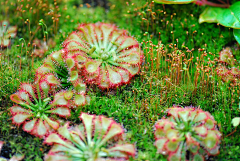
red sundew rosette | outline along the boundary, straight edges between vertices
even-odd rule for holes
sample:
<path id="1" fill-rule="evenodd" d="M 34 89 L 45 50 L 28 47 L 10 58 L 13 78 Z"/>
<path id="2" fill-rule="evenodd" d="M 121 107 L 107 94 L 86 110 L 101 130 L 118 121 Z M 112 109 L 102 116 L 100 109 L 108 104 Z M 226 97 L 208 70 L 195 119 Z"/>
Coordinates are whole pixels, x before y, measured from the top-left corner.
<path id="1" fill-rule="evenodd" d="M 15 38 L 17 34 L 17 26 L 9 26 L 9 22 L 7 21 L 4 21 L 0 22 L 0 47 L 4 47 L 2 48 L 10 46 L 11 42 L 11 38 Z"/>
<path id="2" fill-rule="evenodd" d="M 10 95 L 10 99 L 17 104 L 10 108 L 10 111 L 12 115 L 12 122 L 19 126 L 23 123 L 23 130 L 36 136 L 41 138 L 46 136 L 50 133 L 58 129 L 60 125 L 60 119 L 56 117 L 52 118 L 51 116 L 54 115 L 63 117 L 67 117 L 71 115 L 68 107 L 64 106 L 64 100 L 58 97 L 57 98 L 58 94 L 55 95 L 53 101 L 50 93 L 52 86 L 48 84 L 44 81 L 40 81 L 34 84 L 23 83 L 17 93 Z"/>
<path id="3" fill-rule="evenodd" d="M 86 85 L 80 77 L 78 73 L 77 63 L 74 58 L 70 55 L 66 55 L 66 54 L 63 49 L 58 51 L 54 52 L 50 55 L 47 57 L 42 66 L 37 69 L 36 80 L 38 79 L 42 80 L 47 78 L 51 80 L 52 79 L 57 80 L 59 83 L 58 89 L 62 91 L 59 94 L 65 97 L 66 100 L 71 107 L 79 107 L 89 103 L 90 102 L 90 98 L 86 94 Z"/>
<path id="4" fill-rule="evenodd" d="M 143 54 L 137 41 L 133 37 L 129 36 L 125 30 L 118 29 L 115 25 L 103 23 L 98 23 L 94 24 L 83 24 L 78 27 L 78 31 L 75 31 L 69 35 L 69 37 L 64 41 L 63 45 L 68 55 L 74 56 L 75 60 L 78 62 L 78 66 L 79 70 L 84 77 L 87 83 L 92 83 L 96 84 L 103 89 L 114 88 L 124 84 L 128 84 L 133 76 L 137 74 L 140 70 L 141 65 L 143 57 Z"/>
<path id="5" fill-rule="evenodd" d="M 168 110 L 168 118 L 164 118 L 156 122 L 155 127 L 155 145 L 157 148 L 158 153 L 160 153 L 164 155 L 168 155 L 168 160 L 172 161 L 177 160 L 181 160 L 181 157 L 186 154 L 187 149 L 191 154 L 192 158 L 190 159 L 195 159 L 204 160 L 204 154 L 211 155 L 217 155 L 219 152 L 219 146 L 221 137 L 221 133 L 217 130 L 216 126 L 216 122 L 213 117 L 210 113 L 195 108 L 189 107 L 183 108 L 175 106 Z M 205 149 L 204 153 L 200 152 Z"/>
<path id="6" fill-rule="evenodd" d="M 231 65 L 231 66 L 234 65 L 234 60 L 231 48 L 229 47 L 226 48 L 221 51 L 220 50 L 219 57 L 219 62 L 226 64 Z"/>
<path id="7" fill-rule="evenodd" d="M 130 144 L 117 144 L 119 140 L 122 136 L 124 132 L 123 128 L 113 120 L 102 116 L 98 116 L 82 113 L 79 118 L 83 121 L 83 125 L 77 125 L 70 127 L 68 123 L 58 129 L 58 133 L 52 133 L 45 139 L 44 143 L 48 144 L 53 145 L 52 149 L 49 152 L 45 157 L 45 161 L 51 161 L 70 160 L 74 158 L 81 160 L 94 160 L 98 161 L 109 160 L 115 161 L 120 160 L 127 160 L 131 156 L 135 156 L 136 152 L 134 145 Z M 105 146 L 111 141 L 111 145 L 114 144 L 114 146 Z M 83 155 L 91 152 L 92 155 Z"/>

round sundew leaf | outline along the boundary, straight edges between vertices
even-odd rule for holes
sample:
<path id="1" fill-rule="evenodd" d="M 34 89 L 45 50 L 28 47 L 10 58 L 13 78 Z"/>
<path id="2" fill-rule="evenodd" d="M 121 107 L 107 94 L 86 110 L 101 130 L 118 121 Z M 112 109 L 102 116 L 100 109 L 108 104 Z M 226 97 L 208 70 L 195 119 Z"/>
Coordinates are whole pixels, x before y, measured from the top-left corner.
<path id="1" fill-rule="evenodd" d="M 59 96 L 56 96 L 56 94 L 54 100 L 53 104 L 56 105 L 68 105 L 68 101 L 65 99 L 63 95 Z"/>
<path id="2" fill-rule="evenodd" d="M 234 127 L 238 126 L 240 123 L 240 117 L 236 117 L 232 119 L 232 123 Z"/>
<path id="3" fill-rule="evenodd" d="M 82 63 L 86 62 L 87 58 L 81 55 L 77 55 L 76 58 L 76 59 L 78 63 Z"/>
<path id="4" fill-rule="evenodd" d="M 195 154 L 193 157 L 193 161 L 204 161 L 205 160 L 203 156 L 199 154 Z"/>
<path id="5" fill-rule="evenodd" d="M 107 47 L 109 40 L 109 36 L 111 32 L 115 29 L 115 26 L 106 24 L 102 24 L 101 26 L 100 24 L 100 28 L 103 34 L 103 44 L 104 48 L 108 48 Z"/>
<path id="6" fill-rule="evenodd" d="M 100 87 L 105 88 L 109 88 L 109 83 L 106 71 L 105 67 L 101 67 L 100 72 L 100 82 L 99 83 Z"/>
<path id="7" fill-rule="evenodd" d="M 93 126 L 92 128 L 94 116 L 92 115 L 90 115 L 83 113 L 80 115 L 81 120 L 82 119 L 86 132 L 88 142 L 90 143 L 92 136 L 92 130 Z"/>
<path id="8" fill-rule="evenodd" d="M 232 27 L 230 28 L 240 29 L 240 12 L 239 8 L 240 6 L 240 2 L 237 2 L 235 3 L 228 8 L 224 9 L 223 10 L 223 11 L 219 13 L 221 14 L 218 14 L 217 19 L 220 24 L 226 27 Z"/>
<path id="9" fill-rule="evenodd" d="M 194 154 L 198 152 L 199 146 L 196 145 L 192 143 L 193 144 L 188 145 L 188 149 L 193 153 L 194 153 Z"/>
<path id="10" fill-rule="evenodd" d="M 135 64 L 139 64 L 141 60 L 140 59 L 140 55 L 139 54 L 135 52 L 136 53 L 131 53 L 131 54 L 125 57 L 119 58 L 118 56 L 117 61 L 118 62 L 122 63 Z"/>
<path id="11" fill-rule="evenodd" d="M 75 91 L 78 93 L 85 93 L 86 91 L 86 85 L 83 83 L 76 83 L 78 84 L 74 85 Z"/>
<path id="12" fill-rule="evenodd" d="M 48 75 L 47 78 L 48 83 L 56 85 L 59 85 L 60 84 L 56 77 L 55 76 L 51 74 L 52 75 Z"/>
<path id="13" fill-rule="evenodd" d="M 119 52 L 124 49 L 128 49 L 130 47 L 134 46 L 138 46 L 138 42 L 132 37 L 128 37 L 126 38 L 125 36 L 121 36 L 123 37 L 123 44 L 122 42 L 120 46 L 117 50 L 117 52 Z M 117 39 L 119 40 L 122 38 Z"/>
<path id="14" fill-rule="evenodd" d="M 37 128 L 36 130 L 38 131 L 36 131 L 37 135 L 42 136 L 46 135 L 47 133 L 47 129 L 43 123 L 43 122 L 40 118 L 38 122 L 36 129 Z"/>
<path id="15" fill-rule="evenodd" d="M 109 129 L 107 134 L 105 136 L 101 141 L 99 144 L 99 146 L 101 146 L 105 144 L 108 140 L 115 136 L 120 135 L 124 132 L 122 127 L 119 125 L 115 123 L 112 123 L 110 129 Z"/>
<path id="16" fill-rule="evenodd" d="M 59 128 L 59 123 L 56 121 L 54 121 L 49 118 L 45 115 L 44 116 L 44 120 L 46 121 L 45 124 L 47 122 L 48 125 L 51 125 L 49 126 L 56 130 Z"/>
<path id="17" fill-rule="evenodd" d="M 239 45 L 240 43 L 240 29 L 233 29 L 233 34 L 238 43 Z"/>
<path id="18" fill-rule="evenodd" d="M 45 143 L 49 144 L 56 143 L 64 145 L 68 144 L 64 141 L 64 140 L 59 137 L 60 136 L 54 133 L 50 134 L 45 140 Z"/>
<path id="19" fill-rule="evenodd" d="M 24 103 L 17 94 L 12 94 L 10 97 L 10 99 L 14 102 L 18 104 L 20 104 Z"/>
<path id="20" fill-rule="evenodd" d="M 205 149 L 207 150 L 209 154 L 214 155 L 215 155 L 219 154 L 219 150 L 220 146 L 216 146 L 216 147 L 210 150 L 211 149 Z"/>
<path id="21" fill-rule="evenodd" d="M 108 150 L 110 153 L 116 151 L 120 151 L 122 153 L 126 153 L 131 156 L 135 156 L 135 154 L 136 152 L 133 144 L 124 144 L 122 145 L 117 145 L 114 147 L 108 149 Z M 118 157 L 116 155 L 113 157 Z"/>
<path id="22" fill-rule="evenodd" d="M 114 84 L 118 84 L 121 83 L 122 78 L 120 74 L 117 72 L 116 72 L 112 69 L 111 68 L 109 65 L 107 65 L 108 75 L 110 82 Z"/>
<path id="23" fill-rule="evenodd" d="M 172 129 L 168 129 L 166 133 L 166 136 L 168 139 L 177 138 L 177 136 L 179 132 L 178 130 Z"/>
<path id="24" fill-rule="evenodd" d="M 45 95 L 46 96 L 47 96 L 49 91 L 50 87 L 46 81 L 43 82 L 42 83 L 41 81 L 40 86 L 43 91 Z"/>
<path id="25" fill-rule="evenodd" d="M 32 116 L 33 115 L 22 113 L 18 113 L 20 114 L 16 114 L 15 117 L 14 115 L 12 119 L 14 123 L 19 124 L 23 123 L 25 120 Z"/>
<path id="26" fill-rule="evenodd" d="M 125 64 L 119 64 L 120 67 L 124 68 L 132 75 L 134 75 L 138 73 L 140 68 L 140 67 L 136 65 L 137 66 Z"/>
<path id="27" fill-rule="evenodd" d="M 205 125 L 208 129 L 210 129 L 214 128 L 214 124 L 215 125 L 213 120 L 211 119 L 207 119 Z"/>
<path id="28" fill-rule="evenodd" d="M 10 46 L 10 39 L 6 38 L 4 39 L 3 40 L 3 46 L 8 47 L 6 46 Z"/>
<path id="29" fill-rule="evenodd" d="M 177 153 L 173 153 L 168 156 L 168 161 L 181 161 L 181 155 Z"/>
<path id="30" fill-rule="evenodd" d="M 37 73 L 40 74 L 45 74 L 51 72 L 52 69 L 50 69 L 52 68 L 44 65 L 42 66 L 37 69 Z"/>
<path id="31" fill-rule="evenodd" d="M 205 113 L 203 112 L 199 112 L 196 116 L 193 121 L 196 122 L 204 121 L 207 117 Z"/>
<path id="32" fill-rule="evenodd" d="M 69 108 L 65 107 L 58 107 L 54 109 L 49 111 L 50 112 L 56 114 L 58 114 L 60 116 L 66 116 L 64 117 L 72 115 L 71 114 Z"/>
<path id="33" fill-rule="evenodd" d="M 73 81 L 77 80 L 78 78 L 78 72 L 76 71 L 71 71 L 70 74 L 70 80 Z"/>
<path id="34" fill-rule="evenodd" d="M 197 126 L 199 127 L 194 127 L 195 132 L 199 135 L 204 136 L 207 134 L 208 130 L 205 126 Z"/>
<path id="35" fill-rule="evenodd" d="M 66 61 L 66 65 L 67 63 L 68 68 L 70 68 L 70 69 L 74 67 L 75 63 L 75 61 L 71 58 L 67 58 Z"/>
<path id="36" fill-rule="evenodd" d="M 125 83 L 129 82 L 130 80 L 130 76 L 128 72 L 120 68 L 116 67 L 115 70 L 121 75 L 122 79 L 124 82 Z"/>
<path id="37" fill-rule="evenodd" d="M 178 112 L 178 114 L 183 121 L 186 122 L 188 121 L 189 111 L 185 110 L 186 111 L 182 111 Z"/>
<path id="38" fill-rule="evenodd" d="M 32 96 L 35 97 L 35 94 L 33 88 L 31 84 L 27 84 L 25 83 L 21 85 L 20 88 L 21 88 L 27 92 Z"/>
<path id="39" fill-rule="evenodd" d="M 173 152 L 177 150 L 178 147 L 180 142 L 178 141 L 173 141 L 175 142 L 171 141 L 169 141 L 166 143 L 166 147 L 168 150 L 169 151 Z"/>
<path id="40" fill-rule="evenodd" d="M 165 137 L 165 131 L 163 129 L 159 128 L 155 130 L 155 137 L 158 138 Z"/>
<path id="41" fill-rule="evenodd" d="M 92 73 L 96 72 L 101 64 L 101 62 L 97 61 L 96 62 L 90 61 L 86 63 L 85 62 L 85 66 L 86 70 L 90 73 Z"/>
<path id="42" fill-rule="evenodd" d="M 31 111 L 29 111 L 19 106 L 14 106 L 10 108 L 12 114 L 13 113 L 31 113 Z"/>
<path id="43" fill-rule="evenodd" d="M 207 22 L 210 23 L 218 23 L 217 16 L 222 12 L 225 10 L 222 8 L 213 7 L 209 7 L 205 9 L 201 14 L 199 18 L 199 23 Z"/>
<path id="44" fill-rule="evenodd" d="M 164 146 L 168 139 L 164 138 L 162 138 L 158 139 L 155 143 L 155 147 L 156 146 L 158 151 L 161 153 L 163 150 Z"/>
<path id="45" fill-rule="evenodd" d="M 44 156 L 44 161 L 67 161 L 71 159 L 70 157 L 66 156 L 65 156 L 62 154 L 48 154 Z"/>
<path id="46" fill-rule="evenodd" d="M 73 92 L 72 91 L 68 91 L 64 93 L 64 97 L 66 100 L 70 100 L 73 96 Z"/>
<path id="47" fill-rule="evenodd" d="M 209 130 L 207 136 L 205 137 L 203 141 L 204 141 L 205 146 L 209 149 L 211 149 L 215 147 L 217 143 L 217 137 L 215 133 L 214 132 L 214 131 Z"/>
<path id="48" fill-rule="evenodd" d="M 56 51 L 54 52 L 50 55 L 51 59 L 54 59 L 54 61 L 61 62 L 63 61 L 62 54 L 63 54 L 63 50 L 58 50 L 60 51 Z"/>
<path id="49" fill-rule="evenodd" d="M 33 120 L 26 122 L 23 127 L 24 131 L 31 132 L 35 126 L 34 126 L 36 122 L 36 119 L 33 119 Z"/>
<path id="50" fill-rule="evenodd" d="M 75 105 L 80 106 L 80 105 L 84 105 L 85 103 L 85 97 L 82 95 L 80 95 L 76 94 L 74 100 Z"/>

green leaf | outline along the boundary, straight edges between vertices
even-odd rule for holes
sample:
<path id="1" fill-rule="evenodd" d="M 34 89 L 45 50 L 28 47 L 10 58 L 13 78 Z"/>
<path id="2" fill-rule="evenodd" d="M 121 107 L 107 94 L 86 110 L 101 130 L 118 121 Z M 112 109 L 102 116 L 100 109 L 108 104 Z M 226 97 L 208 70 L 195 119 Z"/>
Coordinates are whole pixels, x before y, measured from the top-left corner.
<path id="1" fill-rule="evenodd" d="M 191 3 L 195 1 L 198 1 L 196 0 L 153 0 L 157 3 L 166 4 L 186 4 Z"/>
<path id="2" fill-rule="evenodd" d="M 232 123 L 234 127 L 238 126 L 240 123 L 240 117 L 236 117 L 232 119 Z"/>
<path id="3" fill-rule="evenodd" d="M 204 157 L 203 156 L 199 154 L 195 154 L 193 158 L 193 161 L 204 161 Z"/>
<path id="4" fill-rule="evenodd" d="M 233 29 L 233 34 L 238 43 L 239 45 L 240 43 L 240 29 Z"/>
<path id="5" fill-rule="evenodd" d="M 207 22 L 210 23 L 216 23 L 218 22 L 217 17 L 221 12 L 223 12 L 224 9 L 223 8 L 209 7 L 210 8 L 206 8 L 201 14 L 199 18 L 199 23 Z"/>
<path id="6" fill-rule="evenodd" d="M 219 13 L 219 15 L 217 17 L 218 22 L 222 25 L 226 27 L 232 27 L 230 28 L 240 29 L 240 2 L 237 2 L 235 3 L 231 6 L 229 8 L 223 9 L 223 11 Z"/>

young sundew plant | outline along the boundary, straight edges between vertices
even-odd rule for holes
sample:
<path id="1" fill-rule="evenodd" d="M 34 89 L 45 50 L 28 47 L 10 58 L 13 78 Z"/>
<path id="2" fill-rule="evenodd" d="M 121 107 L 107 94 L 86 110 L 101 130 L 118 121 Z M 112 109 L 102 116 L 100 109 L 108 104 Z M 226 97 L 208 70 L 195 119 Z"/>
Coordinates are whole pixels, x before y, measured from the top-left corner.
<path id="1" fill-rule="evenodd" d="M 240 74 L 240 70 L 238 66 L 237 67 L 237 63 L 236 59 L 234 59 L 231 48 L 229 47 L 228 47 L 224 49 L 219 53 L 219 63 L 217 69 L 217 74 L 221 77 L 222 81 L 227 83 L 230 82 L 234 85 L 238 85 L 235 83 L 239 82 Z"/>
<path id="2" fill-rule="evenodd" d="M 102 89 L 114 88 L 124 84 L 128 84 L 130 81 L 130 79 L 140 71 L 141 63 L 143 58 L 143 54 L 141 50 L 138 42 L 132 37 L 127 34 L 127 31 L 118 29 L 115 25 L 103 23 L 97 23 L 95 24 L 82 24 L 78 27 L 78 31 L 71 33 L 64 43 L 63 45 L 68 54 L 75 58 L 78 63 L 78 67 L 85 77 L 86 82 L 91 83 L 97 84 Z"/>
<path id="3" fill-rule="evenodd" d="M 51 76 L 60 83 L 59 87 L 61 91 L 61 95 L 63 95 L 72 107 L 77 107 L 82 106 L 89 103 L 90 101 L 90 97 L 85 94 L 86 92 L 86 86 L 85 84 L 78 74 L 77 61 L 76 63 L 72 56 L 67 55 L 64 51 L 65 50 L 61 50 L 54 52 L 47 57 L 42 66 L 37 69 L 37 75 L 40 79 L 45 78 L 46 75 L 53 75 Z"/>
<path id="4" fill-rule="evenodd" d="M 219 147 L 221 135 L 217 128 L 216 122 L 213 117 L 210 113 L 204 111 L 193 107 L 188 107 L 182 108 L 177 106 L 173 106 L 173 107 L 169 109 L 167 113 L 169 117 L 167 118 L 163 118 L 155 123 L 155 136 L 156 140 L 155 145 L 157 148 L 158 153 L 160 153 L 164 155 L 168 155 L 168 161 L 180 161 L 184 160 L 199 161 L 203 161 L 206 155 L 217 155 L 219 152 Z"/>
<path id="5" fill-rule="evenodd" d="M 49 144 L 53 144 L 53 147 L 45 157 L 45 161 L 55 161 L 66 160 L 71 161 L 78 160 L 99 161 L 103 161 L 110 160 L 108 161 L 121 160 L 127 160 L 131 156 L 135 156 L 136 152 L 135 148 L 133 144 L 123 144 L 123 139 L 124 129 L 117 123 L 113 120 L 105 117 L 106 116 L 97 116 L 83 113 L 79 116 L 83 123 L 83 125 L 79 125 L 71 126 L 67 123 L 62 127 L 58 128 L 58 133 L 52 133 L 45 139 L 45 143 Z"/>
<path id="6" fill-rule="evenodd" d="M 70 116 L 69 102 L 68 100 L 69 95 L 62 92 L 57 93 L 53 96 L 54 86 L 59 84 L 58 80 L 54 76 L 50 74 L 44 77 L 44 79 L 37 79 L 35 84 L 23 83 L 20 88 L 16 93 L 11 95 L 10 98 L 16 105 L 12 106 L 10 109 L 12 116 L 12 122 L 18 125 L 23 124 L 23 130 L 41 138 L 58 129 L 62 120 L 56 116 L 66 117 Z"/>
<path id="7" fill-rule="evenodd" d="M 2 48 L 10 46 L 11 42 L 11 38 L 12 38 L 16 37 L 17 31 L 17 26 L 10 26 L 9 22 L 7 21 L 4 21 L 0 22 L 0 47 Z"/>

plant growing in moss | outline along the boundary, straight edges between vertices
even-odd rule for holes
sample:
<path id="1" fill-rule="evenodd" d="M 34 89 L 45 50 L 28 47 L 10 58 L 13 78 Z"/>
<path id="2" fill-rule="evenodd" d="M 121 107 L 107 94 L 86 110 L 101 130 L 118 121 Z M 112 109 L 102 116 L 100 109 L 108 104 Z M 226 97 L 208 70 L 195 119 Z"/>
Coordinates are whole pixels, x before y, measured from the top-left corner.
<path id="1" fill-rule="evenodd" d="M 71 33 L 64 43 L 65 50 L 67 51 L 70 56 L 74 57 L 80 72 L 82 72 L 85 77 L 86 82 L 98 84 L 99 87 L 104 89 L 117 87 L 121 85 L 129 83 L 131 78 L 139 72 L 143 56 L 142 52 L 138 43 L 133 37 L 129 36 L 125 30 L 118 29 L 115 25 L 103 23 L 97 23 L 95 24 L 82 24 L 78 27 L 78 31 Z"/>
<path id="2" fill-rule="evenodd" d="M 169 109 L 167 113 L 169 117 L 167 118 L 163 118 L 155 123 L 155 138 L 156 140 L 155 145 L 157 148 L 158 153 L 165 154 L 163 155 L 168 155 L 168 161 L 176 161 L 185 160 L 189 157 L 189 160 L 198 161 L 204 160 L 204 155 L 217 155 L 219 152 L 219 146 L 221 135 L 216 126 L 216 122 L 213 117 L 209 113 L 202 110 L 191 107 L 182 108 L 175 106 Z M 191 154 L 188 157 L 187 154 Z"/>
<path id="3" fill-rule="evenodd" d="M 54 90 L 54 86 L 59 84 L 58 80 L 51 74 L 47 74 L 43 79 L 37 79 L 35 84 L 23 83 L 17 93 L 11 95 L 10 98 L 13 102 L 17 104 L 10 108 L 11 114 L 13 115 L 12 119 L 13 123 L 19 125 L 23 124 L 23 130 L 32 134 L 38 137 L 43 137 L 47 135 L 51 132 L 58 129 L 61 121 L 56 115 L 63 117 L 71 116 L 69 108 L 70 104 L 68 100 L 69 99 L 69 95 L 63 92 L 56 93 L 53 98 L 52 94 Z"/>
<path id="4" fill-rule="evenodd" d="M 230 47 L 228 47 L 224 49 L 219 53 L 219 63 L 217 68 L 217 74 L 221 77 L 222 81 L 227 82 L 232 82 L 235 86 L 237 81 L 238 83 L 240 75 L 240 71 L 238 66 L 236 66 L 236 61 L 233 56 L 232 51 Z"/>
<path id="5" fill-rule="evenodd" d="M 13 157 L 9 159 L 9 160 L 2 157 L 0 157 L 0 161 L 21 161 L 24 157 L 24 155 L 14 155 Z M 1 150 L 3 146 L 4 142 L 2 141 L 0 141 L 0 153 L 1 151 Z"/>
<path id="6" fill-rule="evenodd" d="M 0 47 L 2 48 L 10 46 L 11 41 L 11 37 L 12 38 L 16 37 L 17 31 L 17 26 L 9 26 L 9 22 L 7 21 L 2 21 L 0 24 Z"/>
<path id="7" fill-rule="evenodd" d="M 49 46 L 51 48 L 55 46 L 56 44 L 51 37 L 46 43 L 46 41 L 42 41 L 36 38 L 36 39 L 33 40 L 33 46 L 36 48 L 33 50 L 33 54 L 34 56 L 42 58 L 47 50 L 48 50 Z"/>
<path id="8" fill-rule="evenodd" d="M 64 50 L 61 50 L 54 52 L 47 57 L 44 62 L 42 66 L 37 69 L 37 76 L 40 80 L 44 79 L 46 75 L 51 75 L 60 83 L 58 88 L 62 89 L 61 94 L 61 95 L 65 95 L 68 101 L 70 106 L 77 107 L 82 106 L 88 103 L 89 103 L 90 99 L 85 93 L 86 93 L 86 86 L 78 74 L 77 62 L 76 62 L 72 56 L 68 56 Z"/>
<path id="9" fill-rule="evenodd" d="M 82 160 L 95 161 L 112 160 L 110 161 L 119 160 L 125 160 L 129 158 L 129 156 L 134 156 L 136 152 L 133 144 L 122 144 L 120 138 L 121 140 L 124 130 L 121 126 L 111 119 L 107 118 L 103 116 L 98 116 L 82 113 L 79 118 L 83 121 L 83 125 L 78 125 L 69 127 L 68 123 L 58 129 L 58 133 L 52 133 L 45 139 L 45 143 L 49 144 L 53 144 L 53 147 L 45 157 L 46 161 L 74 160 Z"/>

